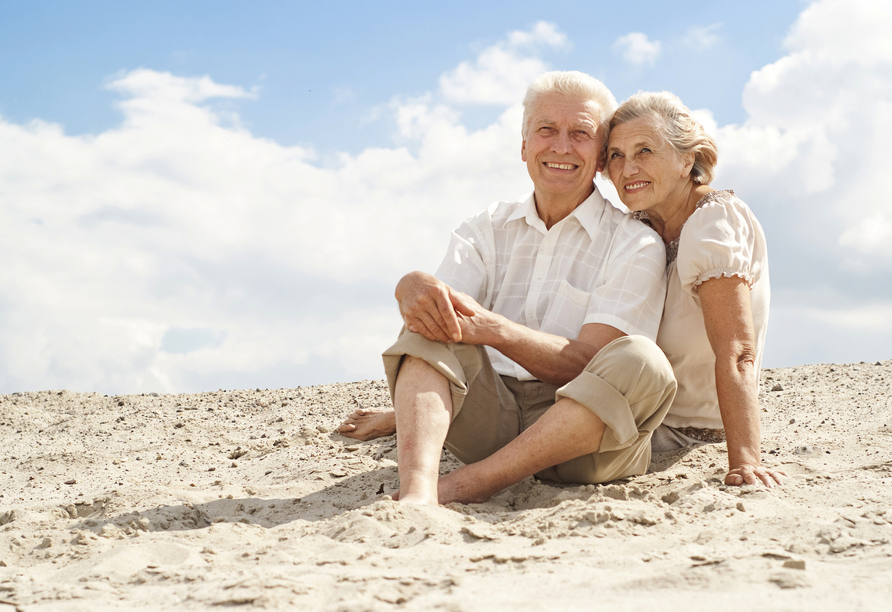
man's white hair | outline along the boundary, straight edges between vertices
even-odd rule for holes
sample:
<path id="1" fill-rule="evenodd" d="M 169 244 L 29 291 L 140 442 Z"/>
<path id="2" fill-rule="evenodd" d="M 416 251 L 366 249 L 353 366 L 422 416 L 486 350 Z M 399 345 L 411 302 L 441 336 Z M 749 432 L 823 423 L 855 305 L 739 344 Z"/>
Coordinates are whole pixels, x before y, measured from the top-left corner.
<path id="1" fill-rule="evenodd" d="M 600 113 L 598 129 L 606 145 L 609 123 L 618 105 L 614 96 L 604 84 L 587 74 L 577 71 L 553 71 L 544 73 L 535 79 L 528 88 L 523 101 L 524 111 L 523 115 L 522 132 L 523 138 L 527 137 L 532 117 L 532 113 L 540 96 L 551 94 L 560 94 L 595 105 Z"/>

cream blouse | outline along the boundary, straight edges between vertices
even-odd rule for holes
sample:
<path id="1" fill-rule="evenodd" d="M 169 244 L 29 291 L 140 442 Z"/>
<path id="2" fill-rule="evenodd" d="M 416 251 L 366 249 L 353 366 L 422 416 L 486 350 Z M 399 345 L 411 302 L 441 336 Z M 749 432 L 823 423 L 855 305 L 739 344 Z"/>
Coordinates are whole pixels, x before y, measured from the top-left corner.
<path id="1" fill-rule="evenodd" d="M 712 278 L 739 276 L 749 283 L 756 348 L 755 372 L 759 373 L 768 323 L 770 291 L 766 239 L 761 226 L 747 205 L 734 195 L 733 190 L 711 192 L 698 201 L 698 207 L 685 223 L 678 241 L 676 257 L 668 265 L 668 289 L 657 342 L 669 359 L 678 382 L 678 392 L 663 423 L 672 427 L 723 428 L 715 383 L 715 356 L 708 340 L 697 290 L 700 284 Z M 669 245 L 667 260 L 672 259 L 674 245 Z"/>

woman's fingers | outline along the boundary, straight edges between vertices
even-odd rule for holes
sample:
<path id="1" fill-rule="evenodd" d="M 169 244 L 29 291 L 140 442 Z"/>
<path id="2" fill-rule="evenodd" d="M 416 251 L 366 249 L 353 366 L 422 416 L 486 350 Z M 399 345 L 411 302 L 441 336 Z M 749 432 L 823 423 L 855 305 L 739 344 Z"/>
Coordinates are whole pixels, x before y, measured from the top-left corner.
<path id="1" fill-rule="evenodd" d="M 746 466 L 730 470 L 726 476 L 724 481 L 726 485 L 735 486 L 741 486 L 745 484 L 755 485 L 762 484 L 768 488 L 783 484 L 782 476 L 787 476 L 782 472 L 770 470 L 760 466 Z"/>

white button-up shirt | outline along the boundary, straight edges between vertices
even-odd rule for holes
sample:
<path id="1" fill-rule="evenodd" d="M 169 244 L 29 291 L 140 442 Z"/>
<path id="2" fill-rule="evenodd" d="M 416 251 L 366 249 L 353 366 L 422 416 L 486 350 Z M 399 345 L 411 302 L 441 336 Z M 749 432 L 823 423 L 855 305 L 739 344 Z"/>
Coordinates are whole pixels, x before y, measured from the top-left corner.
<path id="1" fill-rule="evenodd" d="M 524 202 L 496 202 L 485 211 L 465 221 L 453 234 L 448 252 L 436 273 L 438 278 L 454 289 L 469 294 L 485 308 L 532 329 L 572 339 L 577 339 L 583 325 L 593 323 L 610 325 L 629 335 L 644 335 L 652 340 L 656 338 L 666 292 L 665 249 L 662 241 L 652 229 L 615 208 L 595 188 L 594 193 L 562 220 L 548 229 L 538 215 L 532 193 Z M 535 380 L 529 372 L 491 347 L 486 347 L 497 373 L 523 380 Z"/>

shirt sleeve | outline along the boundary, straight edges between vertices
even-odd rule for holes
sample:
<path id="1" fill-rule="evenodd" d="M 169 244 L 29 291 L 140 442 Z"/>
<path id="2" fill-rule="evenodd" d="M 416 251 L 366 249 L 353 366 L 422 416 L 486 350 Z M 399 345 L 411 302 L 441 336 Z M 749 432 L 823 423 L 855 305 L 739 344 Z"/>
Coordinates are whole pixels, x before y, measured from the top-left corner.
<path id="1" fill-rule="evenodd" d="M 656 233 L 628 215 L 614 232 L 614 241 L 604 273 L 604 281 L 593 290 L 584 324 L 595 323 L 610 325 L 629 335 L 642 335 L 652 340 L 656 340 L 666 294 L 666 267 L 665 246 Z"/>
<path id="2" fill-rule="evenodd" d="M 464 222 L 456 231 L 452 232 L 449 246 L 446 254 L 435 275 L 439 279 L 455 290 L 468 294 L 486 308 L 485 299 L 487 284 L 487 262 L 490 258 L 483 234 L 475 225 L 476 217 Z"/>
<path id="3" fill-rule="evenodd" d="M 724 277 L 739 277 L 744 279 L 751 288 L 760 278 L 764 266 L 754 255 L 761 230 L 753 214 L 745 204 L 730 193 L 727 198 L 718 198 L 695 211 L 689 218 L 682 231 L 677 258 L 677 269 L 682 289 L 690 295 L 695 295 L 700 284 L 710 279 Z"/>

